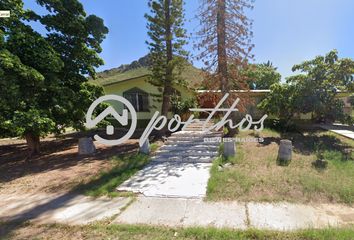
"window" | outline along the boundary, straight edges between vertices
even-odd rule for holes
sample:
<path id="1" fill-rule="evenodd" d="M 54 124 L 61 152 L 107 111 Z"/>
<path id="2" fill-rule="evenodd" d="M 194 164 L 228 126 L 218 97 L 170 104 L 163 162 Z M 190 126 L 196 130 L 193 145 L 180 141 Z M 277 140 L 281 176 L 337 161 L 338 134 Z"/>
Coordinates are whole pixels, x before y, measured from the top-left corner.
<path id="1" fill-rule="evenodd" d="M 149 110 L 149 102 L 148 93 L 147 93 L 142 90 L 138 88 L 133 88 L 123 93 L 123 97 L 127 99 L 133 106 L 136 111 L 139 112 L 148 112 Z"/>

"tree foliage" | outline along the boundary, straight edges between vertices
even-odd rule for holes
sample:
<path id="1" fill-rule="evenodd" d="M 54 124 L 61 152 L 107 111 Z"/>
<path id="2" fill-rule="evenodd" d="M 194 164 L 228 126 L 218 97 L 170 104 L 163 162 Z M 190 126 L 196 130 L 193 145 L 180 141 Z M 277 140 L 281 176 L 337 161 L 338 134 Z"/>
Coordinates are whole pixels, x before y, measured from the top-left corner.
<path id="1" fill-rule="evenodd" d="M 267 98 L 262 101 L 259 105 L 260 108 L 266 110 L 267 113 L 274 115 L 280 118 L 280 119 L 289 120 L 292 118 L 297 109 L 295 108 L 296 106 L 295 102 L 297 98 L 298 93 L 297 86 L 293 85 L 284 84 L 276 83 L 278 84 L 273 84 L 270 88 L 271 91 Z"/>
<path id="2" fill-rule="evenodd" d="M 253 8 L 253 0 L 202 0 L 199 14 L 200 26 L 200 30 L 198 33 L 198 42 L 196 46 L 200 53 L 197 58 L 203 61 L 206 66 L 206 72 L 204 82 L 205 88 L 209 90 L 220 90 L 223 96 L 233 90 L 244 90 L 248 89 L 248 85 L 245 76 L 242 72 L 246 67 L 250 58 L 253 58 L 251 51 L 253 47 L 251 40 L 253 34 L 251 30 L 252 22 L 246 15 L 246 10 Z M 215 104 L 221 97 L 219 93 L 211 92 L 207 92 L 198 97 L 203 102 L 210 102 L 211 98 Z M 235 93 L 223 104 L 228 108 L 239 95 Z M 243 96 L 242 100 L 238 106 L 240 110 L 246 109 L 247 101 L 246 96 Z M 228 127 L 228 136 L 234 136 L 237 130 Z M 236 115 L 234 111 L 229 117 L 230 120 L 235 119 Z"/>
<path id="3" fill-rule="evenodd" d="M 301 71 L 302 73 L 288 78 L 286 84 L 276 84 L 271 86 L 271 92 L 267 98 L 260 103 L 260 107 L 267 112 L 287 121 L 294 117 L 295 114 L 306 113 L 313 113 L 316 120 L 323 121 L 333 121 L 338 120 L 344 122 L 351 122 L 350 116 L 344 114 L 343 109 L 343 101 L 337 98 L 337 94 L 341 91 L 346 92 L 353 91 L 354 60 L 346 58 L 339 58 L 336 49 L 323 56 L 319 56 L 312 60 L 306 61 L 293 67 L 293 71 Z"/>
<path id="4" fill-rule="evenodd" d="M 271 85 L 276 84 L 274 83 L 279 83 L 281 79 L 281 76 L 279 72 L 277 72 L 277 68 L 276 68 L 269 62 L 265 63 L 259 64 L 253 64 L 249 66 L 247 70 L 245 70 L 245 75 L 247 76 L 248 80 L 249 88 L 253 90 L 266 89 L 270 89 Z"/>
<path id="5" fill-rule="evenodd" d="M 11 17 L 2 20 L 0 27 L 0 87 L 2 88 L 0 102 L 1 123 L 0 128 L 2 135 L 15 135 L 25 137 L 31 149 L 31 154 L 37 153 L 39 149 L 39 137 L 51 133 L 59 133 L 67 127 L 81 128 L 83 125 L 85 113 L 92 100 L 103 94 L 102 88 L 95 86 L 90 86 L 87 82 L 87 76 L 95 77 L 95 68 L 103 64 L 102 60 L 98 55 L 102 50 L 100 45 L 108 31 L 101 19 L 93 15 L 87 16 L 81 3 L 76 0 L 66 0 L 62 1 L 50 0 L 38 0 L 37 3 L 46 8 L 48 12 L 44 15 L 39 15 L 30 10 L 24 10 L 22 0 L 2 0 L 0 4 L 0 9 L 11 9 Z M 47 31 L 46 35 L 42 35 L 34 30 L 28 22 L 36 21 L 44 26 Z"/>
<path id="6" fill-rule="evenodd" d="M 351 95 L 349 98 L 349 102 L 354 109 L 354 95 Z"/>
<path id="7" fill-rule="evenodd" d="M 150 54 L 149 55 L 151 75 L 149 82 L 158 87 L 162 93 L 162 105 L 161 114 L 166 116 L 171 107 L 170 100 L 174 91 L 173 86 L 177 84 L 183 84 L 183 81 L 180 76 L 185 64 L 188 53 L 183 47 L 187 42 L 186 30 L 184 28 L 185 17 L 184 12 L 184 0 L 149 0 L 148 5 L 150 9 L 150 13 L 145 15 L 147 22 L 148 34 L 150 39 L 147 43 L 149 47 Z M 161 133 L 163 136 L 165 129 Z"/>
<path id="8" fill-rule="evenodd" d="M 253 1 L 245 0 L 238 1 L 232 0 L 203 0 L 200 7 L 200 12 L 199 16 L 201 28 L 198 34 L 201 42 L 197 44 L 197 48 L 201 51 L 199 57 L 209 69 L 217 69 L 219 64 L 218 59 L 218 46 L 220 43 L 218 42 L 220 33 L 218 31 L 218 21 L 221 22 L 223 29 L 225 37 L 225 41 L 224 45 L 226 53 L 225 59 L 229 64 L 233 64 L 236 59 L 241 62 L 252 57 L 251 52 L 253 45 L 250 40 L 253 34 L 251 30 L 252 22 L 246 15 L 245 12 L 248 9 L 253 9 L 252 5 Z M 221 17 L 225 19 L 217 19 Z"/>
<path id="9" fill-rule="evenodd" d="M 189 109 L 193 108 L 197 108 L 197 103 L 196 98 L 193 97 L 185 99 L 178 95 L 173 95 L 171 98 L 171 109 L 174 114 L 177 114 L 182 116 L 187 114 L 190 113 Z M 188 119 L 183 119 L 186 120 Z"/>
<path id="10" fill-rule="evenodd" d="M 251 53 L 253 46 L 251 39 L 253 34 L 251 30 L 252 22 L 246 15 L 245 10 L 253 8 L 253 0 L 203 0 L 201 4 L 199 16 L 201 28 L 198 34 L 198 43 L 195 45 L 200 52 L 198 59 L 202 60 L 209 72 L 214 73 L 209 79 L 209 88 L 212 82 L 216 83 L 212 89 L 220 89 L 224 93 L 228 92 L 231 88 L 236 89 L 242 89 L 247 88 L 240 74 L 240 70 L 246 66 L 249 59 L 254 57 Z"/>

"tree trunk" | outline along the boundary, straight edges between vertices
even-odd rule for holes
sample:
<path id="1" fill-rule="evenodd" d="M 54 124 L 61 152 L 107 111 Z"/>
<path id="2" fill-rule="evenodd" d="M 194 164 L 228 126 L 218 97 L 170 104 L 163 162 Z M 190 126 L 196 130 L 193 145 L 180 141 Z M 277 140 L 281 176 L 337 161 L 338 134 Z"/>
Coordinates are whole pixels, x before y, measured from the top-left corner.
<path id="1" fill-rule="evenodd" d="M 225 0 L 216 0 L 218 1 L 217 22 L 217 44 L 218 66 L 218 76 L 220 79 L 220 88 L 223 95 L 224 95 L 229 92 L 228 85 L 228 69 L 227 62 L 226 41 L 226 21 L 225 17 L 226 11 L 226 5 Z"/>
<path id="2" fill-rule="evenodd" d="M 27 133 L 26 132 L 25 137 L 29 151 L 28 156 L 26 160 L 27 160 L 40 153 L 40 137 L 38 135 L 31 133 Z"/>
<path id="3" fill-rule="evenodd" d="M 217 0 L 218 7 L 217 16 L 217 44 L 218 66 L 218 76 L 220 80 L 220 88 L 223 97 L 230 91 L 228 75 L 228 64 L 226 44 L 226 4 L 225 0 Z M 226 136 L 233 137 L 237 133 L 237 129 L 231 129 L 227 124 L 227 132 Z M 232 120 L 235 116 L 234 112 L 230 114 L 228 119 Z M 230 107 L 230 105 L 226 100 L 223 107 L 226 108 Z"/>
<path id="4" fill-rule="evenodd" d="M 165 37 L 166 45 L 166 72 L 163 93 L 163 99 L 162 104 L 161 115 L 166 116 L 167 118 L 170 108 L 170 101 L 172 90 L 172 82 L 173 68 L 171 65 L 173 58 L 172 40 L 171 19 L 170 6 L 171 8 L 171 0 L 165 0 L 164 9 L 165 7 L 165 29 L 166 33 Z M 160 137 L 165 136 L 167 131 L 167 127 L 166 125 L 159 133 Z"/>

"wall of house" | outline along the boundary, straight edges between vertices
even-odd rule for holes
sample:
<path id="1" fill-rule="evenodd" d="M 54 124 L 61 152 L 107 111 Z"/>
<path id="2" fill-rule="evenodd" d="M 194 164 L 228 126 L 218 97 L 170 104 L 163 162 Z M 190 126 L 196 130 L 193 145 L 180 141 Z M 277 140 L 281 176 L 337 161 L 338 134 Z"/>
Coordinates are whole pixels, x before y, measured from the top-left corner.
<path id="1" fill-rule="evenodd" d="M 243 112 L 242 110 L 239 115 L 243 117 L 245 114 L 249 114 L 256 119 L 261 118 L 264 114 L 264 112 L 257 107 L 258 104 L 265 98 L 266 98 L 269 93 L 265 90 L 264 92 L 260 91 L 256 91 L 244 93 L 237 93 L 237 97 L 239 97 L 242 101 L 243 97 L 248 99 L 246 107 Z M 344 93 L 338 93 L 337 98 L 343 101 L 344 103 L 343 111 L 347 114 L 351 114 L 353 110 L 353 106 L 350 105 L 349 100 L 349 93 L 348 93 L 342 92 Z M 309 113 L 305 114 L 297 114 L 295 115 L 295 119 L 301 120 L 305 120 L 305 121 L 313 119 L 313 115 L 312 113 Z M 215 107 L 215 105 L 214 101 L 205 101 L 205 99 L 203 99 L 199 104 L 204 108 L 211 108 Z M 200 91 L 198 96 L 202 96 L 203 92 L 204 91 Z M 275 116 L 269 116 L 269 118 L 275 118 Z"/>
<path id="2" fill-rule="evenodd" d="M 111 85 L 103 86 L 106 94 L 113 94 L 123 96 L 123 93 L 133 88 L 138 88 L 144 91 L 150 95 L 148 96 L 149 102 L 149 112 L 137 112 L 137 116 L 139 120 L 150 120 L 156 111 L 161 111 L 162 103 L 157 100 L 153 95 L 161 94 L 156 86 L 154 86 L 147 82 L 147 76 L 138 78 L 124 81 L 116 83 Z M 176 90 L 180 92 L 182 99 L 190 98 L 194 95 L 192 91 L 182 87 L 175 87 Z M 124 107 L 123 104 L 119 103 L 113 100 L 110 104 L 113 106 L 118 113 L 122 113 Z M 172 117 L 172 113 L 170 113 L 168 117 Z"/>
<path id="3" fill-rule="evenodd" d="M 142 125 L 148 122 L 156 111 L 161 111 L 162 103 L 158 101 L 153 95 L 160 94 L 158 88 L 154 86 L 147 82 L 147 76 L 128 80 L 116 83 L 111 85 L 103 86 L 106 94 L 113 94 L 123 96 L 123 93 L 133 88 L 138 88 L 144 91 L 150 95 L 148 96 L 149 102 L 149 112 L 137 112 L 138 120 L 144 123 Z M 254 92 L 252 93 L 247 93 L 253 100 L 251 105 L 247 106 L 246 112 L 250 114 L 256 118 L 260 118 L 264 114 L 261 110 L 256 107 L 259 102 L 267 96 L 268 92 Z M 344 111 L 349 114 L 352 110 L 352 106 L 348 103 L 347 98 L 349 94 L 345 93 L 339 93 L 337 97 L 341 99 L 345 102 Z M 181 87 L 175 87 L 181 94 L 182 99 L 191 98 L 195 93 L 191 90 Z M 114 101 L 110 103 L 116 110 L 118 113 L 122 113 L 124 107 L 123 104 Z M 312 114 L 310 113 L 308 114 L 301 114 L 296 118 L 303 120 L 309 120 L 312 118 Z M 168 118 L 172 118 L 172 113 L 170 113 Z M 200 106 L 203 107 L 214 107 L 213 106 L 208 106 Z M 238 97 L 242 98 L 242 94 Z M 270 118 L 273 116 L 269 116 Z"/>

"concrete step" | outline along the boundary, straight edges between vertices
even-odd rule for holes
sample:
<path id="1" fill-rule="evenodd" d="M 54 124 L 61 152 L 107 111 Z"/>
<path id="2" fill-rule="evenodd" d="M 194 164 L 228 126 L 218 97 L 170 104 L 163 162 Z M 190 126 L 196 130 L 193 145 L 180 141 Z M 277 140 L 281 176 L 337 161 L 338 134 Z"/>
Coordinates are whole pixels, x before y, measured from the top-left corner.
<path id="1" fill-rule="evenodd" d="M 173 133 L 172 132 L 171 136 L 182 136 L 180 135 L 185 136 L 183 135 L 192 136 L 196 136 L 205 135 L 210 136 L 208 135 L 213 136 L 222 136 L 221 133 L 217 132 L 211 132 L 195 131 L 181 131 Z"/>
<path id="2" fill-rule="evenodd" d="M 171 150 L 173 151 L 167 150 L 159 150 L 155 152 L 156 154 L 156 156 L 214 156 L 218 155 L 218 151 L 216 151 L 198 150 L 194 149 L 188 150 L 187 149 L 182 151 L 180 150 Z"/>
<path id="3" fill-rule="evenodd" d="M 220 142 L 205 142 L 204 143 L 205 139 L 214 138 L 218 138 L 222 136 L 220 132 L 205 132 L 201 131 L 203 124 L 193 124 L 187 128 L 193 131 L 182 131 L 174 133 L 168 138 L 164 145 L 157 151 L 155 156 L 152 157 L 152 161 L 159 162 L 180 162 L 203 163 L 209 163 L 213 161 L 218 155 L 218 151 Z"/>
<path id="4" fill-rule="evenodd" d="M 204 129 L 202 128 L 208 129 L 212 127 L 213 126 L 206 126 L 200 125 L 202 126 L 187 126 L 183 129 L 185 130 L 186 129 Z"/>
<path id="5" fill-rule="evenodd" d="M 180 156 L 187 157 L 194 156 L 205 157 L 203 156 L 210 157 L 214 157 L 218 155 L 220 153 L 217 151 L 208 151 L 204 150 L 202 151 L 198 150 L 186 151 L 170 151 L 158 150 L 160 151 L 156 151 L 156 156 L 161 157 L 167 157 Z"/>
<path id="6" fill-rule="evenodd" d="M 205 142 L 202 140 L 197 141 L 195 140 L 168 140 L 163 144 L 168 145 L 172 145 L 185 146 L 190 147 L 188 146 L 199 145 L 218 146 L 220 145 L 220 142 Z"/>
<path id="7" fill-rule="evenodd" d="M 211 163 L 216 157 L 205 156 L 199 157 L 201 156 L 191 156 L 187 157 L 175 156 L 154 156 L 156 157 L 152 157 L 151 160 L 153 162 L 179 162 L 198 163 Z"/>
<path id="8" fill-rule="evenodd" d="M 192 131 L 201 132 L 205 130 L 206 129 L 200 128 L 202 127 L 198 128 L 200 127 L 196 128 L 192 128 L 188 127 L 183 130 L 184 131 Z M 217 131 L 213 130 L 216 132 L 219 132 Z"/>
<path id="9" fill-rule="evenodd" d="M 185 141 L 183 140 L 200 141 L 204 141 L 204 139 L 207 139 L 221 137 L 216 135 L 215 136 L 205 135 L 196 136 L 180 135 L 178 136 L 174 135 L 176 136 L 171 136 L 167 139 L 170 140 L 176 140 L 174 141 L 178 140 Z"/>
<path id="10" fill-rule="evenodd" d="M 173 144 L 175 145 L 165 145 L 160 148 L 160 150 L 172 151 L 176 151 L 193 150 L 201 150 L 214 151 L 219 149 L 219 146 L 215 145 L 197 144 L 186 145 L 182 146 L 178 144 Z"/>
<path id="11" fill-rule="evenodd" d="M 200 128 L 204 128 L 202 127 L 209 128 L 213 126 L 211 125 L 205 125 L 207 126 L 202 125 L 194 126 L 189 125 L 185 127 L 185 129 L 188 128 L 198 128 L 196 129 Z"/>
<path id="12" fill-rule="evenodd" d="M 209 123 L 203 122 L 199 122 L 197 123 L 191 123 L 187 125 L 190 126 L 202 126 L 206 125 L 207 126 L 211 126 L 215 125 L 215 123 L 207 122 Z"/>

